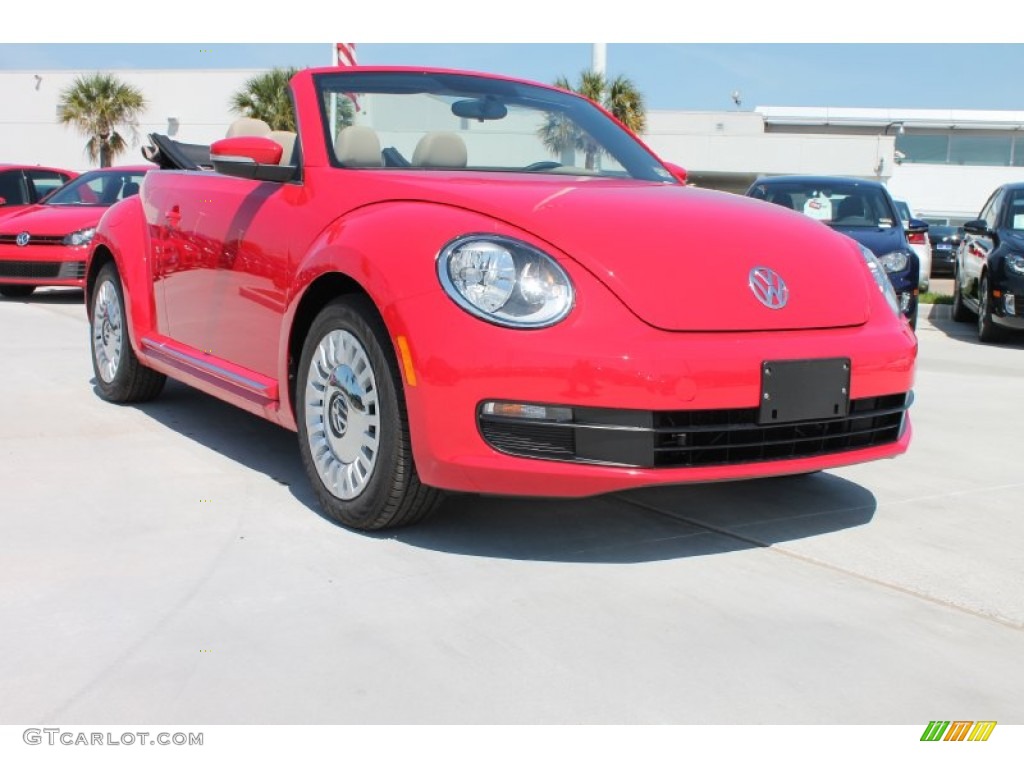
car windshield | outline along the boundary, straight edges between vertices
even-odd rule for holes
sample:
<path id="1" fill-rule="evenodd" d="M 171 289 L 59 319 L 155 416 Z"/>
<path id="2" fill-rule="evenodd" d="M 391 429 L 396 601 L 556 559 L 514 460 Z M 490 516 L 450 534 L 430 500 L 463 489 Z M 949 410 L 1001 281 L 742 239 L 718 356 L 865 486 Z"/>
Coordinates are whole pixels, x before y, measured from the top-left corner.
<path id="1" fill-rule="evenodd" d="M 852 182 L 778 181 L 758 183 L 750 193 L 752 197 L 774 203 L 797 211 L 827 224 L 842 228 L 890 228 L 896 225 L 895 213 L 881 189 Z"/>
<path id="2" fill-rule="evenodd" d="M 585 99 L 538 86 L 478 76 L 436 73 L 382 72 L 346 73 L 317 75 L 325 133 L 334 152 L 333 162 L 340 167 L 374 169 L 456 170 L 547 173 L 640 179 L 674 183 L 671 173 L 624 129 Z"/>
<path id="3" fill-rule="evenodd" d="M 960 228 L 948 225 L 930 225 L 929 234 L 933 240 L 951 237 L 955 237 L 961 234 Z"/>
<path id="4" fill-rule="evenodd" d="M 1024 231 L 1024 189 L 1013 192 L 1008 202 L 1007 221 L 1009 228 L 1018 231 Z"/>
<path id="5" fill-rule="evenodd" d="M 145 173 L 141 170 L 121 171 L 100 170 L 86 173 L 52 193 L 41 202 L 47 205 L 66 206 L 110 206 L 122 199 L 137 193 Z"/>

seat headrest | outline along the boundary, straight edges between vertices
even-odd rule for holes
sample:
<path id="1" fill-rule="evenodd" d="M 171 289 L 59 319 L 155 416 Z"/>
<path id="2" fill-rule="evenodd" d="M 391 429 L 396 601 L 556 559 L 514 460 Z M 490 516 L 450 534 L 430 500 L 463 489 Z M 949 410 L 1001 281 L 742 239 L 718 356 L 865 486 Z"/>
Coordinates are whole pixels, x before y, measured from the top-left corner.
<path id="1" fill-rule="evenodd" d="M 268 123 L 262 120 L 248 117 L 243 117 L 237 119 L 230 125 L 226 134 L 226 138 L 230 138 L 240 136 L 266 136 L 271 133 L 271 129 Z"/>
<path id="2" fill-rule="evenodd" d="M 467 150 L 464 142 L 456 133 L 446 132 L 433 132 L 425 135 L 418 143 L 414 151 L 412 162 L 413 166 L 421 167 L 464 168 L 467 164 Z"/>
<path id="3" fill-rule="evenodd" d="M 123 185 L 121 192 L 122 199 L 138 194 L 140 186 L 137 182 L 128 182 Z"/>
<path id="4" fill-rule="evenodd" d="M 347 167 L 379 167 L 383 165 L 380 142 L 376 133 L 373 129 L 366 126 L 347 126 L 341 130 L 335 142 L 335 151 L 337 159 L 341 164 Z"/>
<path id="5" fill-rule="evenodd" d="M 279 165 L 285 166 L 292 165 L 292 161 L 297 137 L 296 133 L 288 131 L 271 131 L 266 137 L 273 140 L 282 147 L 282 156 Z"/>

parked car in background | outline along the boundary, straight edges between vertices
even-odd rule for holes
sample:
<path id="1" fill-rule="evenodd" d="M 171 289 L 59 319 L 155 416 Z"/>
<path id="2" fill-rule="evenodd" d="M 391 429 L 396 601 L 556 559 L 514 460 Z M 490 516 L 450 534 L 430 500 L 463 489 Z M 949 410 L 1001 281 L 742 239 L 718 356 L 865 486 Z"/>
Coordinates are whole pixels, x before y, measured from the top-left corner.
<path id="1" fill-rule="evenodd" d="M 907 239 L 910 246 L 917 256 L 920 264 L 919 285 L 919 290 L 924 293 L 929 288 L 932 269 L 932 248 L 930 238 L 930 225 L 917 217 L 911 210 L 907 202 L 899 200 L 894 200 L 896 208 L 899 213 L 902 224 L 907 233 Z M 925 229 L 922 233 L 920 226 L 914 227 L 910 224 L 911 220 L 916 220 L 925 225 Z"/>
<path id="2" fill-rule="evenodd" d="M 79 176 L 38 203 L 24 208 L 0 220 L 0 295 L 11 298 L 26 298 L 39 286 L 83 286 L 87 250 L 96 227 L 105 210 L 115 203 L 138 192 L 143 176 L 152 166 L 133 166 L 95 170 Z"/>
<path id="3" fill-rule="evenodd" d="M 964 239 L 958 251 L 955 266 L 952 315 L 954 320 L 964 322 L 976 317 L 979 339 L 984 342 L 999 341 L 1010 330 L 1024 330 L 1024 183 L 1015 183 L 1002 186 L 993 192 L 976 220 L 964 223 Z"/>
<path id="4" fill-rule="evenodd" d="M 932 252 L 932 275 L 953 275 L 955 270 L 956 255 L 964 236 L 964 228 L 948 225 L 939 225 L 931 224 L 929 231 L 929 236 Z"/>
<path id="5" fill-rule="evenodd" d="M 912 326 L 916 328 L 919 285 L 920 263 L 908 240 L 908 234 L 926 232 L 928 225 L 913 218 L 904 228 L 894 202 L 885 186 L 878 182 L 840 177 L 779 176 L 758 178 L 745 195 L 794 210 L 852 238 L 873 253 L 883 267 L 898 297 L 900 309 Z M 832 291 L 843 291 L 843 286 L 837 283 Z M 831 266 L 823 263 L 820 267 L 827 272 Z"/>
<path id="6" fill-rule="evenodd" d="M 299 134 L 257 130 L 217 141 L 205 152 L 176 152 L 174 140 L 153 137 L 161 169 L 148 174 L 140 196 L 119 203 L 103 218 L 90 253 L 86 294 L 96 391 L 110 402 L 155 398 L 169 375 L 298 433 L 298 448 L 313 490 L 327 516 L 356 529 L 382 529 L 419 522 L 436 507 L 443 489 L 493 494 L 580 497 L 644 486 L 793 474 L 894 456 L 906 450 L 917 344 L 877 259 L 850 239 L 799 216 L 733 195 L 685 187 L 682 170 L 667 165 L 593 102 L 565 91 L 509 78 L 443 70 L 355 67 L 299 71 L 290 82 Z M 358 101 L 347 125 L 327 105 Z M 202 170 L 194 158 L 211 160 L 215 171 Z"/>
<path id="7" fill-rule="evenodd" d="M 0 217 L 4 217 L 38 202 L 48 194 L 77 176 L 77 173 L 68 170 L 38 166 L 9 165 L 0 164 Z"/>

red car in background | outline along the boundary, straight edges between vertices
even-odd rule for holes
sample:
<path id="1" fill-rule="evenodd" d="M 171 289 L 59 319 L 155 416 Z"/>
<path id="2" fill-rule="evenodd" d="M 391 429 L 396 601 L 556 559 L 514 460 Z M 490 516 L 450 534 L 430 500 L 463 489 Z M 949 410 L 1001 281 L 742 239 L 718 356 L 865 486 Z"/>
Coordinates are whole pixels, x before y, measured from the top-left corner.
<path id="1" fill-rule="evenodd" d="M 300 132 L 275 132 L 253 121 L 207 148 L 156 137 L 148 157 L 167 169 L 149 173 L 140 195 L 118 204 L 101 220 L 88 257 L 86 299 L 97 392 L 111 402 L 155 398 L 169 375 L 297 432 L 299 449 L 312 486 L 326 514 L 355 529 L 381 529 L 417 522 L 435 508 L 444 489 L 495 494 L 578 497 L 643 486 L 797 474 L 894 456 L 907 450 L 917 341 L 901 315 L 885 271 L 868 249 L 800 214 L 739 196 L 688 188 L 680 169 L 667 165 L 595 103 L 565 91 L 502 77 L 442 70 L 358 67 L 301 71 L 290 81 Z"/>
<path id="2" fill-rule="evenodd" d="M 89 244 L 101 217 L 111 205 L 138 192 L 143 176 L 154 166 L 128 166 L 89 171 L 55 191 L 43 200 L 0 219 L 0 295 L 10 298 L 28 297 L 38 286 L 84 286 L 85 262 Z"/>
<path id="3" fill-rule="evenodd" d="M 0 164 L 0 218 L 40 201 L 45 196 L 77 176 L 74 171 L 38 166 Z"/>

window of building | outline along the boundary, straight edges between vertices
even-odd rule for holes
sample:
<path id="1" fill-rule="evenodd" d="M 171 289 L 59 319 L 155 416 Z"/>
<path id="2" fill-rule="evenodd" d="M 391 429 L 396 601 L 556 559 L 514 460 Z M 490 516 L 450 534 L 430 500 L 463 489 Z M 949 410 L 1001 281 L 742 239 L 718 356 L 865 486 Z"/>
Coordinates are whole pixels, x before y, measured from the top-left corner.
<path id="1" fill-rule="evenodd" d="M 1012 165 L 1015 166 L 1024 166 L 1024 138 L 1019 137 L 1014 139 Z"/>
<path id="2" fill-rule="evenodd" d="M 1011 139 L 1006 137 L 963 136 L 954 135 L 950 138 L 949 159 L 950 164 L 969 165 L 1010 166 L 1011 144 Z"/>
<path id="3" fill-rule="evenodd" d="M 905 133 L 896 136 L 896 149 L 904 155 L 903 162 L 910 163 L 923 163 L 944 164 L 948 163 L 949 145 L 949 137 L 944 135 L 926 135 Z"/>

